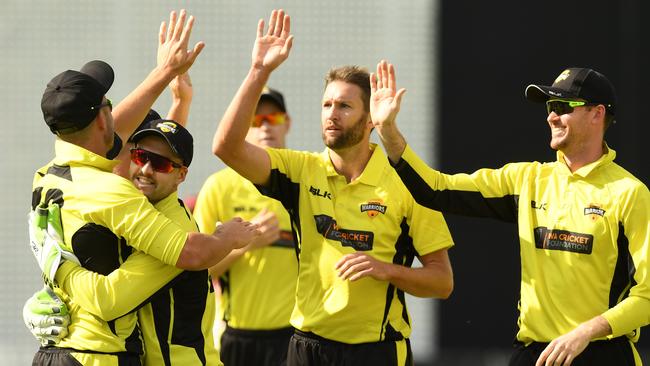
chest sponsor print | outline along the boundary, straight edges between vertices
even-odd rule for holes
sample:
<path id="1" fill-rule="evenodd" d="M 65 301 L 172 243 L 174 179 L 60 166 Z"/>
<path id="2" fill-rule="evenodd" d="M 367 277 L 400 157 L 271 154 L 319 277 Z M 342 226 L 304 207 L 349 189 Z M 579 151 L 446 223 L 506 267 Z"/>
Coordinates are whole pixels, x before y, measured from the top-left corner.
<path id="1" fill-rule="evenodd" d="M 563 230 L 549 229 L 545 227 L 538 227 L 534 229 L 535 245 L 537 249 L 556 250 L 587 254 L 591 254 L 593 247 L 593 235 L 589 234 L 579 233 Z"/>
<path id="2" fill-rule="evenodd" d="M 316 223 L 317 231 L 327 239 L 328 239 L 340 242 L 342 246 L 347 246 L 359 251 L 369 251 L 373 249 L 374 233 L 369 231 L 355 230 L 339 228 L 336 221 L 332 217 L 325 215 L 318 215 L 314 216 Z"/>

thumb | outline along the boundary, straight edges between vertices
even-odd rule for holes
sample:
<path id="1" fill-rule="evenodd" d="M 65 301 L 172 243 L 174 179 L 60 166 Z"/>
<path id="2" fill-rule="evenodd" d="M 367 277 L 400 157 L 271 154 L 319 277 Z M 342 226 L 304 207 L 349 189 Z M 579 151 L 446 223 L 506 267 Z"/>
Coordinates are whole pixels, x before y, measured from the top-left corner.
<path id="1" fill-rule="evenodd" d="M 393 101 L 393 103 L 397 110 L 399 111 L 401 104 L 402 97 L 403 97 L 406 92 L 406 88 L 402 88 L 398 90 L 395 97 Z"/>

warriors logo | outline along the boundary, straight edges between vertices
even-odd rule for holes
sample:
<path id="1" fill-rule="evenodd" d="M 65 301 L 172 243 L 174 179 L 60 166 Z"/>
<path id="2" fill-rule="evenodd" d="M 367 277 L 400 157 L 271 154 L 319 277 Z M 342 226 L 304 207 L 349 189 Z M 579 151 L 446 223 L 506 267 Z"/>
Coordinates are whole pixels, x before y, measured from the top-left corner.
<path id="1" fill-rule="evenodd" d="M 385 214 L 387 207 L 388 206 L 383 205 L 381 200 L 373 200 L 365 204 L 361 204 L 360 209 L 361 212 L 366 212 L 368 216 L 372 218 L 376 216 L 380 213 Z"/>

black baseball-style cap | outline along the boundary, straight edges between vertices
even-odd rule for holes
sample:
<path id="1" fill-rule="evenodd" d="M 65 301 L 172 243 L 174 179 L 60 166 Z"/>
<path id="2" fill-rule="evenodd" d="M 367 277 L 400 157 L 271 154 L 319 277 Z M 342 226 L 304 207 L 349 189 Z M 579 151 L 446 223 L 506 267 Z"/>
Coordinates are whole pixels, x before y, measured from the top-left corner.
<path id="1" fill-rule="evenodd" d="M 283 94 L 276 90 L 265 86 L 260 97 L 260 101 L 269 101 L 273 103 L 279 107 L 281 111 L 287 113 L 284 99 Z"/>
<path id="2" fill-rule="evenodd" d="M 193 157 L 193 138 L 189 131 L 179 124 L 172 120 L 158 119 L 157 120 L 145 121 L 139 126 L 135 133 L 131 136 L 130 141 L 135 143 L 144 137 L 152 135 L 161 137 L 165 139 L 171 148 L 183 161 L 184 166 L 189 167 Z"/>
<path id="3" fill-rule="evenodd" d="M 110 65 L 100 60 L 87 62 L 79 71 L 67 70 L 57 75 L 47 84 L 41 100 L 41 107 L 45 121 L 52 132 L 57 134 L 78 131 L 88 126 L 98 114 L 103 98 L 111 87 L 114 80 L 114 72 Z"/>
<path id="4" fill-rule="evenodd" d="M 526 88 L 525 93 L 527 99 L 534 102 L 543 103 L 553 98 L 564 99 L 581 99 L 591 103 L 603 104 L 609 114 L 615 115 L 616 109 L 616 96 L 614 88 L 610 81 L 602 74 L 589 68 L 568 68 L 563 71 L 555 80 L 551 86 L 536 85 L 532 84 Z"/>

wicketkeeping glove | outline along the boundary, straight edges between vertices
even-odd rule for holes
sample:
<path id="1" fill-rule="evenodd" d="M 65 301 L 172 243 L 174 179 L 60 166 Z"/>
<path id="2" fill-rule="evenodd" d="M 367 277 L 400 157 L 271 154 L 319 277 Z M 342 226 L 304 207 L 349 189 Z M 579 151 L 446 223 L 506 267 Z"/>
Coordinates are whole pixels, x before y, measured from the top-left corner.
<path id="1" fill-rule="evenodd" d="M 70 316 L 66 305 L 54 292 L 50 287 L 46 286 L 28 299 L 23 308 L 23 319 L 25 324 L 30 331 L 43 346 L 55 345 L 69 333 L 67 328 L 70 322 Z"/>
<path id="2" fill-rule="evenodd" d="M 58 204 L 52 203 L 42 203 L 29 213 L 28 221 L 30 238 L 30 247 L 43 273 L 46 284 L 53 284 L 55 275 L 60 264 L 64 259 L 71 260 L 79 265 L 79 262 L 72 252 L 68 251 L 63 248 L 63 233 L 61 219 L 60 208 Z"/>

